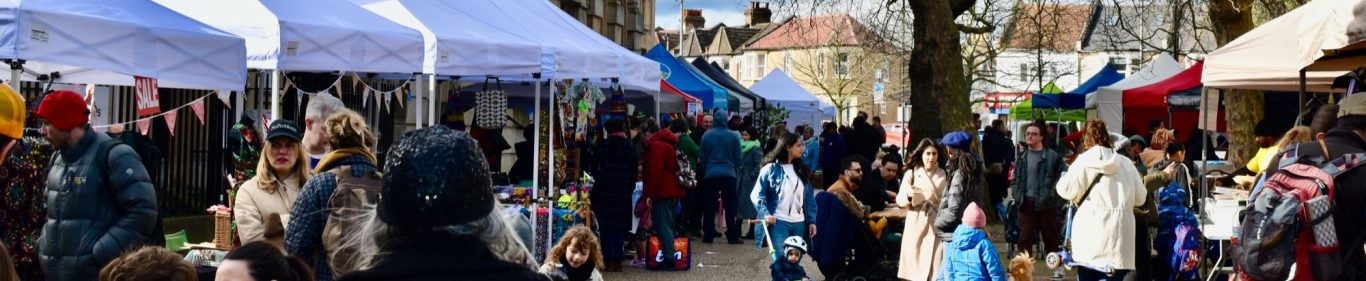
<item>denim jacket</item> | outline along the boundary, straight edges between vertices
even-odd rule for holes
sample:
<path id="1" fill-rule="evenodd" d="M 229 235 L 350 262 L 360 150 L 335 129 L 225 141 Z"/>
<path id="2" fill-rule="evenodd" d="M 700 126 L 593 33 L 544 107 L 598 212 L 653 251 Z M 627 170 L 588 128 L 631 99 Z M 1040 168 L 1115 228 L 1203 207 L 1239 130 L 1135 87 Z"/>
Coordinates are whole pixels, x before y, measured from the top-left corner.
<path id="1" fill-rule="evenodd" d="M 767 164 L 760 170 L 760 176 L 756 182 L 754 190 L 750 196 L 754 202 L 759 219 L 771 215 L 776 210 L 781 199 L 779 190 L 786 179 L 785 171 L 777 162 Z M 817 222 L 816 213 L 816 207 L 813 188 L 808 183 L 804 183 L 804 201 L 803 212 L 805 224 L 813 225 Z"/>

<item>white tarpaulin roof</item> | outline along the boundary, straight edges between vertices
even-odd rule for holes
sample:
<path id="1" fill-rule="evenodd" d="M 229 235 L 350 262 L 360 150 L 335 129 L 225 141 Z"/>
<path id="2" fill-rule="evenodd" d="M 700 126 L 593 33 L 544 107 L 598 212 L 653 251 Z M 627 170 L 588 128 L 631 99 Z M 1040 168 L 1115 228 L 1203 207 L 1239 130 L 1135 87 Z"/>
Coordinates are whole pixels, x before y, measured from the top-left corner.
<path id="1" fill-rule="evenodd" d="M 1133 73 L 1124 79 L 1109 86 L 1102 87 L 1094 93 L 1087 96 L 1087 108 L 1095 108 L 1095 114 L 1106 123 L 1106 127 L 1113 133 L 1122 133 L 1123 107 L 1123 90 L 1144 86 L 1161 81 L 1181 72 L 1184 68 L 1170 56 L 1166 54 L 1160 54 L 1153 59 L 1149 66 Z"/>
<path id="2" fill-rule="evenodd" d="M 660 76 L 659 64 L 621 47 L 569 16 L 548 1 L 506 1 L 483 0 L 479 1 L 444 1 L 448 5 L 456 5 L 487 22 L 491 22 L 513 34 L 523 34 L 535 42 L 541 42 L 553 50 L 553 62 L 543 65 L 542 74 L 552 78 L 619 78 L 621 84 L 628 88 L 649 92 L 658 92 Z"/>
<path id="3" fill-rule="evenodd" d="M 751 86 L 750 90 L 764 97 L 772 103 L 778 104 L 791 111 L 802 111 L 822 113 L 826 117 L 834 117 L 834 107 L 824 102 L 791 79 L 789 75 L 775 67 L 771 72 L 762 79 Z"/>
<path id="4" fill-rule="evenodd" d="M 1354 17 L 1350 8 L 1363 0 L 1318 0 L 1309 2 L 1246 33 L 1206 56 L 1202 80 L 1205 86 L 1214 88 L 1299 91 L 1299 71 L 1323 55 L 1323 49 L 1337 49 L 1349 43 L 1346 34 L 1346 26 Z M 1342 75 L 1345 71 L 1306 72 L 1307 86 L 1310 91 L 1327 91 L 1336 77 Z"/>
<path id="5" fill-rule="evenodd" d="M 0 58 L 26 60 L 24 80 L 32 80 L 39 74 L 60 73 L 59 82 L 131 86 L 134 82 L 133 76 L 157 78 L 159 86 L 169 88 L 228 90 L 243 89 L 246 78 L 245 48 L 243 39 L 200 23 L 152 2 L 129 0 L 0 0 L 0 22 L 4 23 L 0 33 Z M 8 67 L 0 71 L 9 78 Z"/>
<path id="6" fill-rule="evenodd" d="M 318 72 L 341 71 L 379 73 L 413 73 L 422 72 L 423 38 L 420 32 L 397 24 L 347 1 L 307 0 L 153 0 L 178 12 L 246 39 L 248 66 L 257 69 L 276 69 L 284 71 L 313 71 Z"/>
<path id="7" fill-rule="evenodd" d="M 537 73 L 541 71 L 541 44 L 510 33 L 498 23 L 484 21 L 460 4 L 447 5 L 437 1 L 423 0 L 351 0 L 363 7 L 395 22 L 421 32 L 425 41 L 425 54 L 423 60 L 423 72 L 441 75 L 469 76 L 474 75 L 508 75 Z"/>

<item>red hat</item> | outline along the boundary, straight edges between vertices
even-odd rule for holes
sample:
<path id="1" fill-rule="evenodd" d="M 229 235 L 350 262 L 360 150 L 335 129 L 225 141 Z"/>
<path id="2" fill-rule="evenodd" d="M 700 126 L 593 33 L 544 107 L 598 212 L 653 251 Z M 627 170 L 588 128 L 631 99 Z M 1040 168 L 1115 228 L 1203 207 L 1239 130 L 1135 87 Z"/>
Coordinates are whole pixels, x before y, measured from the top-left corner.
<path id="1" fill-rule="evenodd" d="M 31 113 L 35 116 L 44 119 L 56 128 L 65 131 L 89 123 L 89 110 L 84 99 L 78 93 L 68 90 L 59 90 L 48 94 L 41 101 L 38 108 Z"/>

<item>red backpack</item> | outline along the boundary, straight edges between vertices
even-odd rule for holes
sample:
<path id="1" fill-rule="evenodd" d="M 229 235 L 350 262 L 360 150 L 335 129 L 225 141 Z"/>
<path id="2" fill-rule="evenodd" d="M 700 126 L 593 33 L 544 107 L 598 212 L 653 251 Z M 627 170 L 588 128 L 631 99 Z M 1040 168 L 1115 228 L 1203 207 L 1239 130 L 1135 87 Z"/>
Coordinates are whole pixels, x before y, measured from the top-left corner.
<path id="1" fill-rule="evenodd" d="M 1294 280 L 1334 280 L 1340 278 L 1345 265 L 1339 255 L 1339 244 L 1333 219 L 1335 184 L 1335 177 L 1357 166 L 1366 156 L 1361 153 L 1344 155 L 1336 160 L 1324 162 L 1320 159 L 1301 159 L 1296 146 L 1290 148 L 1281 155 L 1280 170 L 1266 176 L 1249 198 L 1248 206 L 1240 212 L 1241 222 L 1240 231 L 1233 240 L 1231 250 L 1235 267 L 1241 280 L 1285 280 L 1289 277 L 1291 265 L 1296 265 Z M 1327 146 L 1319 140 L 1319 147 L 1328 155 Z"/>

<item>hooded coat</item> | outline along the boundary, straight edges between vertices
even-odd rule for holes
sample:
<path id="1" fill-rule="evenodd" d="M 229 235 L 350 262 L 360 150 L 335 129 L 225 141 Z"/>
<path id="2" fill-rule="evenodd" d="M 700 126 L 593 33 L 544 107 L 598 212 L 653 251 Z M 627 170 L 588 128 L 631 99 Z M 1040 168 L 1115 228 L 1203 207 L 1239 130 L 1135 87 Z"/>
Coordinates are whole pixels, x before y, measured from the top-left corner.
<path id="1" fill-rule="evenodd" d="M 1058 195 L 1072 204 L 1082 203 L 1077 208 L 1070 233 L 1073 257 L 1078 262 L 1094 265 L 1107 265 L 1120 270 L 1136 269 L 1136 261 L 1134 257 L 1136 236 L 1134 209 L 1146 202 L 1146 189 L 1132 161 L 1118 154 L 1112 149 L 1096 145 L 1078 156 L 1065 175 L 1059 179 L 1057 186 Z M 1099 177 L 1088 197 L 1086 193 L 1092 182 Z"/>
<path id="2" fill-rule="evenodd" d="M 754 202 L 748 197 L 752 192 L 759 175 L 759 171 L 762 166 L 763 153 L 759 147 L 760 143 L 754 140 L 741 142 L 742 157 L 740 164 L 737 170 L 737 196 L 741 196 L 736 200 L 737 208 L 737 218 L 742 219 L 753 219 L 757 218 L 757 211 Z"/>
<path id="3" fill-rule="evenodd" d="M 642 158 L 643 180 L 644 190 L 646 197 L 655 200 L 677 199 L 685 196 L 686 190 L 678 184 L 677 175 L 679 168 L 677 160 L 677 154 L 676 145 L 681 139 L 667 128 L 652 135 L 646 142 L 645 153 Z"/>
<path id="4" fill-rule="evenodd" d="M 626 138 L 618 136 L 609 136 L 601 141 L 598 145 L 597 152 L 598 161 L 593 174 L 596 181 L 590 192 L 591 207 L 603 231 L 627 232 L 630 228 L 634 204 L 631 200 L 636 181 L 638 165 L 638 157 L 630 141 Z"/>
<path id="5" fill-rule="evenodd" d="M 963 281 L 982 280 L 1003 281 L 1007 280 L 1004 267 L 996 249 L 983 230 L 967 225 L 959 225 L 955 231 L 953 240 L 946 248 L 944 276 L 948 280 Z"/>

